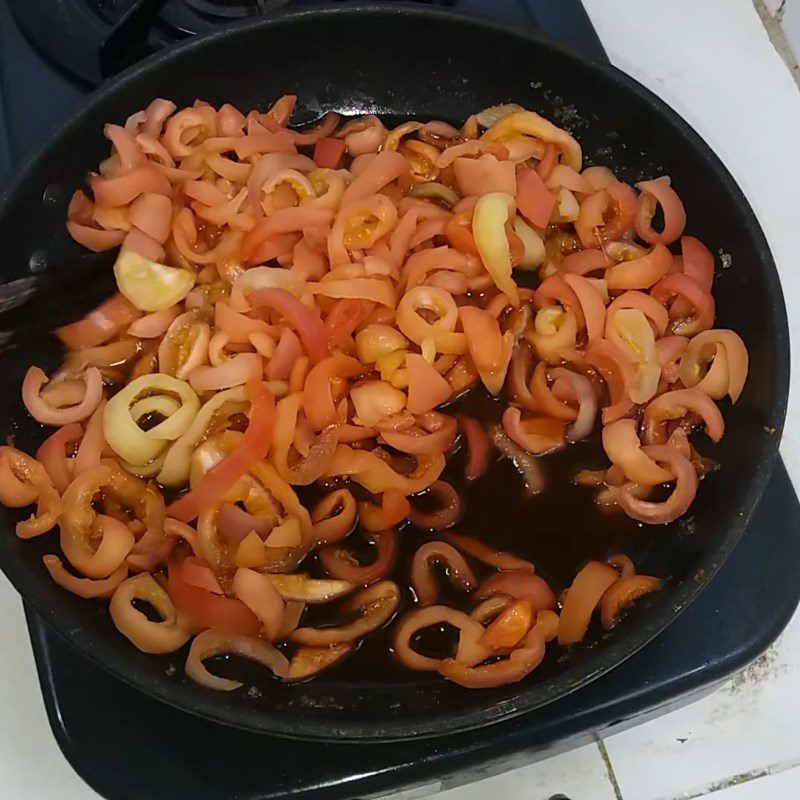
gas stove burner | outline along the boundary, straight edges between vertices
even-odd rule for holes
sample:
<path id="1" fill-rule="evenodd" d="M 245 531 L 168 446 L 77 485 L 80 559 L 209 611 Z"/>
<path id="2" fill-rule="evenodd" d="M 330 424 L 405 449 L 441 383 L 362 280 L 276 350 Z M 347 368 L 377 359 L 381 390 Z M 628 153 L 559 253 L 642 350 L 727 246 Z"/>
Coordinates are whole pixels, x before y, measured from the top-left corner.
<path id="1" fill-rule="evenodd" d="M 60 0 L 56 4 L 50 0 L 6 0 L 24 34 L 46 58 L 88 84 L 95 85 L 144 57 L 189 36 L 208 33 L 237 19 L 268 15 L 284 8 L 308 6 L 316 0 Z M 415 0 L 421 4 L 462 7 L 468 11 L 493 6 L 518 5 L 517 14 L 530 0 Z"/>
<path id="2" fill-rule="evenodd" d="M 96 84 L 147 55 L 192 35 L 208 33 L 236 19 L 267 15 L 289 5 L 302 5 L 304 0 L 60 0 L 59 4 L 44 0 L 7 0 L 12 12 L 28 39 L 48 58 L 67 71 L 91 84 Z"/>
<path id="3" fill-rule="evenodd" d="M 225 19 L 231 19 L 267 13 L 286 5 L 292 0 L 182 0 L 185 4 L 196 11 L 209 16 Z"/>

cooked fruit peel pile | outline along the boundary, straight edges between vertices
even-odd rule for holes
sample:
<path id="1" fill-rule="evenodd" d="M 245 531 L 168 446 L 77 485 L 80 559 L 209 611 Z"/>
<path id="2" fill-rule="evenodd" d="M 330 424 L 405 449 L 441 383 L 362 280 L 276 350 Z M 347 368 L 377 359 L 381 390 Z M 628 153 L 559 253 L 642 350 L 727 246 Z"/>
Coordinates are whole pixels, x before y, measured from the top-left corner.
<path id="1" fill-rule="evenodd" d="M 644 524 L 667 524 L 685 513 L 713 462 L 699 455 L 689 437 L 700 423 L 713 442 L 725 432 L 717 401 L 741 395 L 748 369 L 746 346 L 734 331 L 714 329 L 714 255 L 686 227 L 684 207 L 666 175 L 629 186 L 603 166 L 584 167 L 578 141 L 536 113 L 513 105 L 494 106 L 468 118 L 460 130 L 443 121 L 409 121 L 389 131 L 374 115 L 344 121 L 330 112 L 310 131 L 287 127 L 297 98 L 286 95 L 264 113 L 198 102 L 186 109 L 159 98 L 121 125 L 105 125 L 112 152 L 70 204 L 67 227 L 74 240 L 93 251 L 121 248 L 114 269 L 119 291 L 84 319 L 55 332 L 67 349 L 63 365 L 52 377 L 31 365 L 22 386 L 23 401 L 32 418 L 55 429 L 32 457 L 10 446 L 0 448 L 0 502 L 10 507 L 38 506 L 16 529 L 22 539 L 59 529 L 61 556 L 45 555 L 44 566 L 59 585 L 83 598 L 109 598 L 112 622 L 138 649 L 151 653 L 175 652 L 190 642 L 185 672 L 209 689 L 234 690 L 242 684 L 210 674 L 203 661 L 231 653 L 259 662 L 283 681 L 305 680 L 342 661 L 371 633 L 393 623 L 393 655 L 412 670 L 433 671 L 469 689 L 520 681 L 540 664 L 549 641 L 569 646 L 584 639 L 594 612 L 608 628 L 633 601 L 663 587 L 620 553 L 586 564 L 559 597 L 526 558 L 498 551 L 489 540 L 456 533 L 464 498 L 441 475 L 460 438 L 468 450 L 465 481 L 481 480 L 494 446 L 518 465 L 530 494 L 547 490 L 547 455 L 584 439 L 600 424 L 608 469 L 578 473 L 576 482 L 597 487 L 598 510 L 624 513 Z M 448 411 L 448 403 L 468 392 L 487 392 L 505 406 L 500 427 Z M 443 659 L 419 652 L 419 632 L 443 625 L 459 630 L 457 648 Z M 430 532 L 405 575 L 395 564 L 406 525 Z M 309 608 L 329 605 L 338 624 L 304 625 Z M 444 569 L 462 608 L 444 605 L 436 567 Z M 352 555 L 359 539 L 369 542 L 370 561 Z M 303 487 L 316 487 L 316 501 L 303 505 Z M 649 497 L 660 486 L 669 487 L 666 501 Z"/>

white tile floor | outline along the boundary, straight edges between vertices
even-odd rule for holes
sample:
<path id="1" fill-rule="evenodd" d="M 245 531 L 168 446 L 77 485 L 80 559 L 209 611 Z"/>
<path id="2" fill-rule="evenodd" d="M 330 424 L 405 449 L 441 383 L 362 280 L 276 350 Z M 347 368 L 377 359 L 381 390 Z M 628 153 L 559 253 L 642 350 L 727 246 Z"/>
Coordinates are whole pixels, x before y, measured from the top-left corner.
<path id="1" fill-rule="evenodd" d="M 514 771 L 465 786 L 446 791 L 436 796 L 436 800 L 486 800 L 490 798 L 514 798 L 518 800 L 545 800 L 556 792 L 562 793 L 575 800 L 618 800 L 607 770 L 596 745 L 588 745 L 578 749 Z"/>
<path id="2" fill-rule="evenodd" d="M 743 775 L 740 782 L 730 782 L 714 791 L 709 800 L 771 800 L 797 800 L 800 790 L 800 770 L 796 768 L 769 774 L 759 779 L 757 783 Z"/>
<path id="3" fill-rule="evenodd" d="M 800 797 L 800 770 L 792 769 L 800 764 L 800 614 L 796 616 L 779 641 L 757 661 L 720 691 L 692 705 L 607 739 L 605 745 L 622 797 L 626 800 L 669 800 L 713 794 L 718 786 L 764 773 L 792 772 L 796 792 L 795 797 Z M 753 793 L 742 797 L 770 797 L 756 779 L 751 780 Z"/>
<path id="4" fill-rule="evenodd" d="M 4 800 L 51 800 L 56 797 L 60 800 L 99 800 L 100 796 L 88 788 L 70 767 L 62 755 L 50 731 L 38 682 L 27 629 L 19 597 L 4 575 L 0 575 L 0 654 L 1 671 L 0 686 L 0 795 Z"/>

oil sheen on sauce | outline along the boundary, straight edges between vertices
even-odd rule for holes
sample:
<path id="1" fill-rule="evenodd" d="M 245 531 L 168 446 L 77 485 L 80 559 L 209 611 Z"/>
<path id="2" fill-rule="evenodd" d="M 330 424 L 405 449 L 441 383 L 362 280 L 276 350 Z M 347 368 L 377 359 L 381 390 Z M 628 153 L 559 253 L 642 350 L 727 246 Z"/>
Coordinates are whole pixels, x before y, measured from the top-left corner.
<path id="1" fill-rule="evenodd" d="M 469 484 L 463 477 L 467 457 L 465 443 L 459 438 L 441 477 L 455 487 L 462 500 L 461 517 L 449 530 L 481 539 L 495 549 L 503 550 L 534 562 L 537 573 L 547 580 L 557 594 L 570 584 L 576 573 L 589 560 L 621 551 L 634 556 L 643 539 L 640 526 L 621 512 L 601 512 L 594 502 L 595 488 L 575 485 L 572 478 L 583 468 L 595 469 L 607 466 L 598 434 L 558 452 L 539 458 L 545 478 L 544 490 L 534 497 L 528 494 L 522 478 L 513 463 L 491 446 L 488 469 L 483 477 Z M 392 624 L 366 638 L 346 660 L 318 679 L 381 681 L 418 680 L 420 676 L 399 664 L 391 653 Z M 399 584 L 405 601 L 397 614 L 402 614 L 414 603 L 410 586 L 411 560 L 419 545 L 437 538 L 436 531 L 422 530 L 408 523 L 399 529 L 400 545 L 398 560 L 387 578 Z M 492 399 L 479 385 L 443 412 L 471 416 L 487 428 L 498 423 L 508 401 L 504 398 Z M 444 657 L 453 653 L 453 631 L 433 629 L 420 634 L 415 647 L 433 657 Z M 442 568 L 438 568 L 439 602 L 468 611 L 477 604 L 470 596 L 452 588 Z M 322 625 L 340 622 L 333 605 L 308 609 L 301 625 Z M 370 546 L 354 547 L 351 542 L 360 538 L 357 533 L 343 544 L 365 563 L 371 561 Z M 468 557 L 479 581 L 489 576 L 493 570 Z M 323 574 L 313 561 L 303 567 L 313 574 Z M 424 496 L 411 500 L 424 509 Z"/>

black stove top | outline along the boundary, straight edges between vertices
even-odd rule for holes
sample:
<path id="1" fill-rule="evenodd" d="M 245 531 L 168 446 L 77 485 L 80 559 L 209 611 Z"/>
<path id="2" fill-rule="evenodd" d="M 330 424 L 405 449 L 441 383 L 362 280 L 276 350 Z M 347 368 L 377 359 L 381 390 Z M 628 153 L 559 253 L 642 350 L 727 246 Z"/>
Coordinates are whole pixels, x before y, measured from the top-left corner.
<path id="1" fill-rule="evenodd" d="M 58 0 L 6 0 L 22 30 L 48 58 L 82 81 L 94 85 L 144 56 L 188 36 L 210 32 L 233 19 L 273 12 L 279 8 L 319 5 L 321 0 Z M 423 4 L 453 7 L 466 11 L 545 30 L 558 25 L 558 38 L 602 52 L 599 42 L 579 0 L 415 0 Z"/>
<path id="2" fill-rule="evenodd" d="M 87 662 L 30 610 L 28 622 L 47 712 L 58 743 L 75 770 L 97 791 L 110 800 L 165 800 L 179 796 L 207 800 L 269 800 L 371 797 L 414 786 L 447 788 L 519 766 L 639 722 L 703 695 L 761 653 L 784 628 L 800 598 L 800 577 L 783 565 L 800 563 L 800 507 L 784 467 L 780 462 L 746 535 L 702 596 L 662 635 L 615 670 L 565 698 L 532 713 L 482 731 L 401 744 L 335 744 L 299 743 L 225 728 L 184 714 L 143 696 Z M 278 0 L 0 0 L 0 188 L 27 153 L 79 104 L 91 85 L 137 56 L 135 42 L 145 42 L 144 52 L 225 23 L 221 8 L 229 14 L 266 13 Z M 579 0 L 439 0 L 442 4 L 542 31 L 597 59 L 605 54 Z"/>

